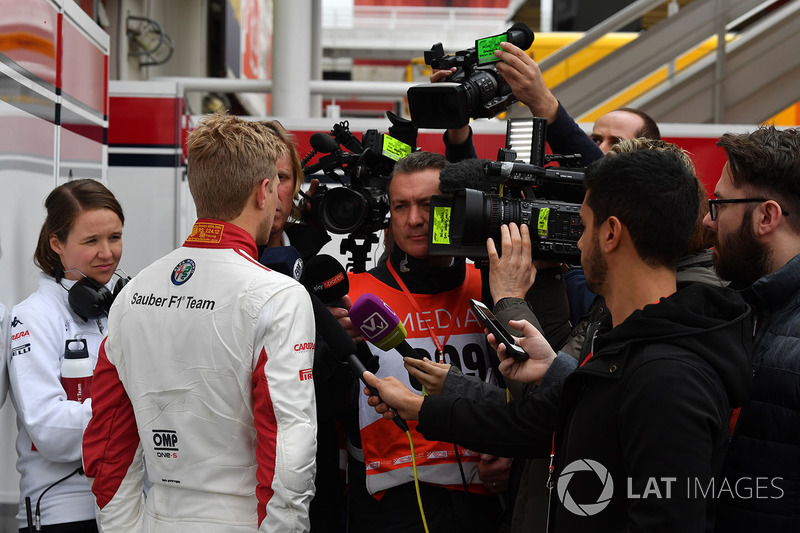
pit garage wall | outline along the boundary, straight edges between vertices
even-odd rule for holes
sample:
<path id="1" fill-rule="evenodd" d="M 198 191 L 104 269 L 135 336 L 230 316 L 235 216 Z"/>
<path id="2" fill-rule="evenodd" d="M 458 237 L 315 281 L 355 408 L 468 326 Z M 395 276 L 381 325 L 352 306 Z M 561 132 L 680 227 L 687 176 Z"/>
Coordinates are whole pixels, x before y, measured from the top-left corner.
<path id="1" fill-rule="evenodd" d="M 111 81 L 109 85 L 108 184 L 122 204 L 126 218 L 124 233 L 124 251 L 120 267 L 132 276 L 143 268 L 181 244 L 190 231 L 196 217 L 186 181 L 183 151 L 183 137 L 187 122 L 184 116 L 183 95 L 178 96 L 178 85 L 169 82 Z"/>
<path id="2" fill-rule="evenodd" d="M 38 270 L 31 262 L 41 225 L 45 217 L 44 200 L 53 188 L 71 178 L 94 178 L 105 182 L 107 94 L 108 37 L 73 0 L 0 0 L 0 192 L 0 301 L 10 307 L 22 300 L 38 287 Z M 16 437 L 15 412 L 9 400 L 0 411 L 0 503 L 16 503 L 18 499 L 18 475 L 14 466 L 16 455 L 14 444 Z"/>

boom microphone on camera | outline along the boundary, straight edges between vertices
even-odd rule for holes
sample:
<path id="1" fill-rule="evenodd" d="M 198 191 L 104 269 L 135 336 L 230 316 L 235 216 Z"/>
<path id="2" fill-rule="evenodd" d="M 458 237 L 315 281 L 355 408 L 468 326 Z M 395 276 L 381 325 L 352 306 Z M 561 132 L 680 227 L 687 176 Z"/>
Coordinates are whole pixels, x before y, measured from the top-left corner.
<path id="1" fill-rule="evenodd" d="M 367 293 L 359 297 L 353 304 L 349 313 L 353 324 L 359 331 L 364 338 L 383 351 L 388 351 L 394 348 L 403 356 L 418 359 L 423 359 L 406 341 L 407 333 L 397 314 L 384 302 L 378 297 L 373 294 Z"/>
<path id="2" fill-rule="evenodd" d="M 313 149 L 318 152 L 321 153 L 329 154 L 339 149 L 339 145 L 334 138 L 327 134 L 322 132 L 318 132 L 311 135 L 310 139 L 310 143 Z"/>

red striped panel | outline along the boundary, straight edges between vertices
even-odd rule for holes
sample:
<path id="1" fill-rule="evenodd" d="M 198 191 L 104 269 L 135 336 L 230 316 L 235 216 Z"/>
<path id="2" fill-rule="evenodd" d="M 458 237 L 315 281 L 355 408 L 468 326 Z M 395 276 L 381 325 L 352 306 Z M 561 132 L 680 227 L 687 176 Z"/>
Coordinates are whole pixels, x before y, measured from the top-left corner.
<path id="1" fill-rule="evenodd" d="M 259 527 L 266 516 L 266 508 L 274 493 L 271 485 L 275 475 L 277 436 L 277 424 L 265 371 L 265 367 L 268 357 L 263 346 L 252 378 L 253 412 L 259 414 L 254 419 L 256 431 L 256 452 L 257 468 L 256 472 L 257 484 L 256 488 L 258 521 Z"/>
<path id="2" fill-rule="evenodd" d="M 107 358 L 104 339 L 101 346 L 92 382 L 94 396 L 92 408 L 93 416 L 84 435 L 82 452 L 86 476 L 94 479 L 92 490 L 96 498 L 97 504 L 101 510 L 113 499 L 131 466 L 140 441 L 132 405 L 119 378 L 116 368 Z"/>
<path id="3" fill-rule="evenodd" d="M 109 100 L 109 124 L 108 141 L 109 145 L 133 145 L 166 146 L 173 147 L 182 145 L 180 122 L 180 103 L 174 98 L 132 97 L 112 96 Z"/>
<path id="4" fill-rule="evenodd" d="M 16 0 L 0 0 L 0 52 L 39 78 L 51 84 L 56 85 L 58 13 L 56 7 L 46 0 L 27 0 L 23 2 Z"/>
<path id="5" fill-rule="evenodd" d="M 62 94 L 68 95 L 78 101 L 104 115 L 106 110 L 105 99 L 107 81 L 106 77 L 106 55 L 67 18 L 60 15 L 58 19 L 62 21 L 60 65 L 59 71 Z"/>

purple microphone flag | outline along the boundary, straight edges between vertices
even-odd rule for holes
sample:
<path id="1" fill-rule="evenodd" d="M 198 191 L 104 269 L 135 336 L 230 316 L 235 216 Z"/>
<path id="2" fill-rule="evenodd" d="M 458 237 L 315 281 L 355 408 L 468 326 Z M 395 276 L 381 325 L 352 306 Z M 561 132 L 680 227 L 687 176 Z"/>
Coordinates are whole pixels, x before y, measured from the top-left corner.
<path id="1" fill-rule="evenodd" d="M 397 314 L 378 297 L 370 293 L 366 293 L 359 297 L 353 304 L 349 312 L 350 317 L 354 325 L 364 338 L 382 350 L 388 351 L 394 348 L 406 338 L 407 334 L 405 329 Z"/>

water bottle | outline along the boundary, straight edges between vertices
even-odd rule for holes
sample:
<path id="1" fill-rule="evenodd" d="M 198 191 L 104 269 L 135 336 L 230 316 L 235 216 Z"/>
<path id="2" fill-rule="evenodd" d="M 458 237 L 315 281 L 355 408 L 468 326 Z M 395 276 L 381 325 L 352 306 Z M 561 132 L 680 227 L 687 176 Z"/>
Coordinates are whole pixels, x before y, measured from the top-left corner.
<path id="1" fill-rule="evenodd" d="M 91 397 L 91 383 L 93 372 L 93 368 L 89 355 L 85 339 L 70 339 L 65 342 L 65 350 L 61 368 L 61 379 L 62 385 L 67 394 L 67 399 L 73 401 L 77 401 L 81 403 L 86 399 Z M 81 344 L 75 349 L 70 348 L 77 343 Z"/>

